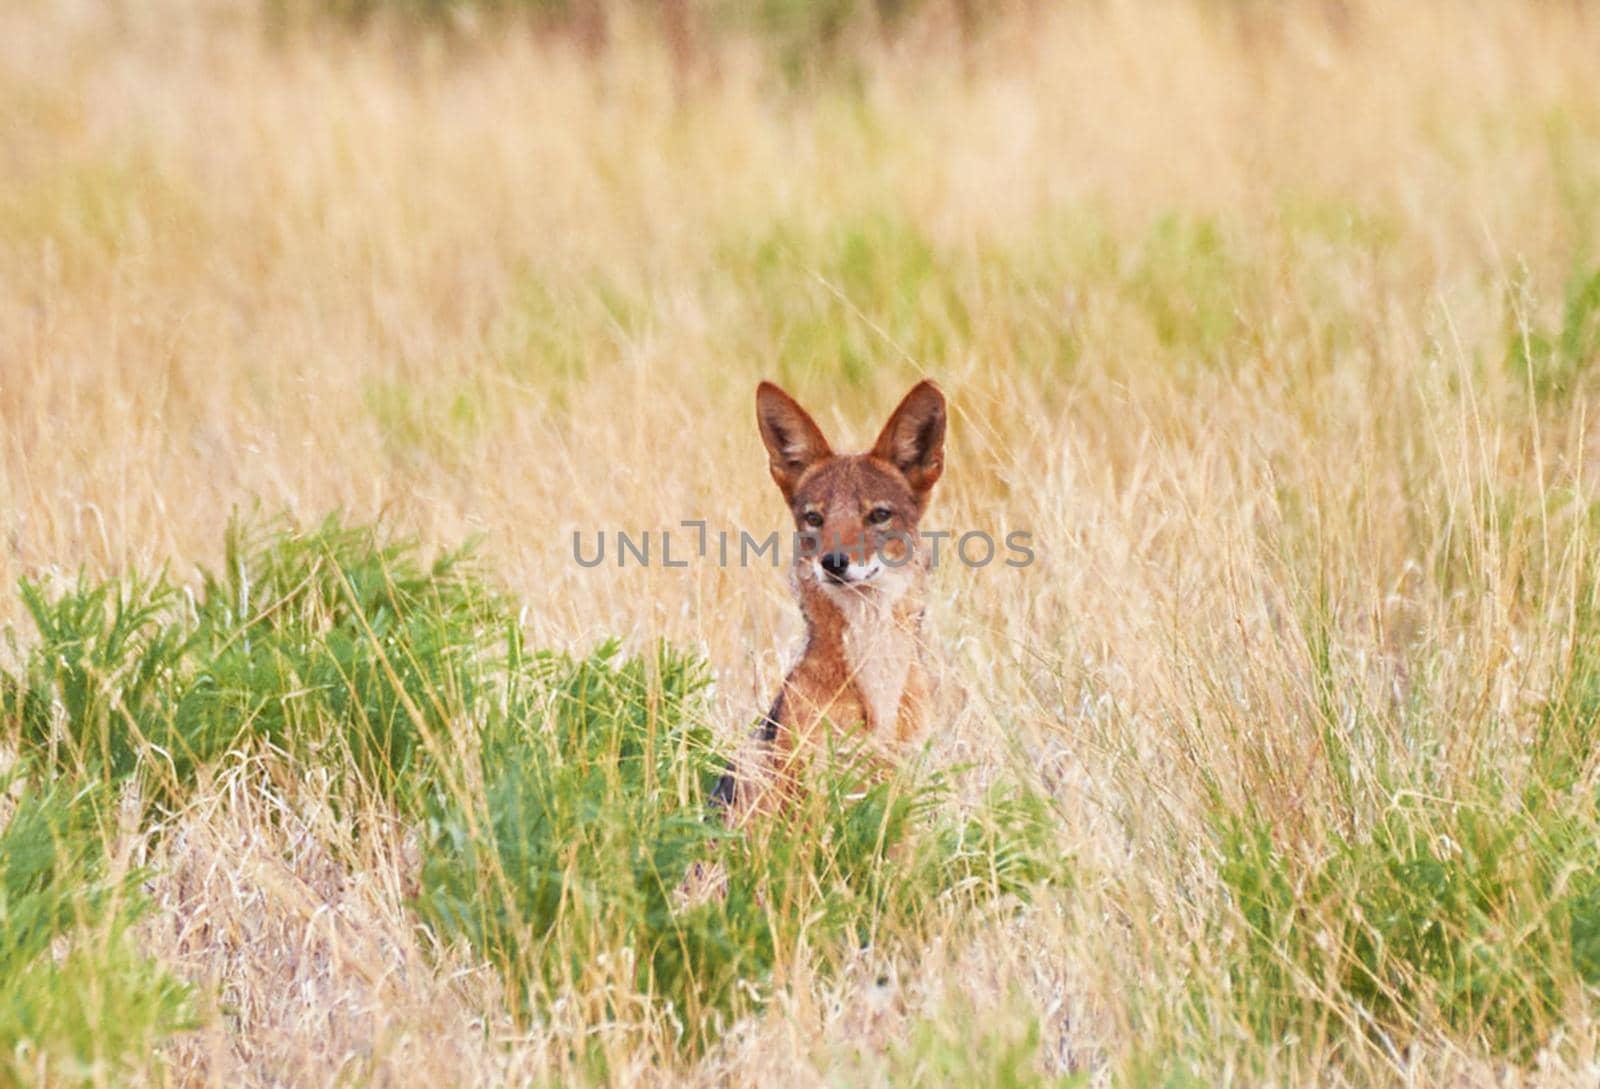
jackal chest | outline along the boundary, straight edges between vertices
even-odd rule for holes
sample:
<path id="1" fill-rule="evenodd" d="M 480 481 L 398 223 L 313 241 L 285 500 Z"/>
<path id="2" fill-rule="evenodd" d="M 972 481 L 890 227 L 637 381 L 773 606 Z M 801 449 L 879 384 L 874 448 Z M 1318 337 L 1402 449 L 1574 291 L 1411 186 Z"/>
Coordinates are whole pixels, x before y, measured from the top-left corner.
<path id="1" fill-rule="evenodd" d="M 908 741 L 920 733 L 920 691 L 926 687 L 921 670 L 919 636 L 921 608 L 909 594 L 871 594 L 836 592 L 801 580 L 801 603 L 808 620 L 808 638 L 801 658 L 785 680 L 786 710 L 784 726 L 797 738 L 809 737 L 823 720 L 844 728 L 863 726 L 876 742 L 889 743 Z"/>
<path id="2" fill-rule="evenodd" d="M 916 657 L 915 632 L 900 630 L 892 613 L 886 617 L 861 617 L 862 622 L 846 624 L 843 641 L 846 662 L 867 728 L 875 734 L 886 737 L 898 735 L 902 702 Z"/>

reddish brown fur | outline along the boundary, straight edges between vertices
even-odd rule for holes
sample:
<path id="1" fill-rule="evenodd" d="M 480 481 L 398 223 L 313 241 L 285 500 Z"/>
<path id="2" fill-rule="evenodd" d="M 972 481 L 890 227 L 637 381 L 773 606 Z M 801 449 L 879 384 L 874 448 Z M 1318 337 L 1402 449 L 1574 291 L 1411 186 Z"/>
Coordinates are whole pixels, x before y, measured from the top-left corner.
<path id="1" fill-rule="evenodd" d="M 821 551 L 846 554 L 853 561 L 848 572 L 863 571 L 860 581 L 842 582 L 828 575 L 812 554 L 796 554 L 793 581 L 808 631 L 802 656 L 786 676 L 772 710 L 757 732 L 758 753 L 729 793 L 735 820 L 765 808 L 795 790 L 808 755 L 826 741 L 830 726 L 859 732 L 886 757 L 921 735 L 930 684 L 921 660 L 919 632 L 928 558 L 915 539 L 932 487 L 943 471 L 944 397 L 932 382 L 924 380 L 907 393 L 868 454 L 835 455 L 811 417 L 779 387 L 763 382 L 757 390 L 757 415 L 774 479 L 789 505 L 798 533 L 819 535 Z"/>

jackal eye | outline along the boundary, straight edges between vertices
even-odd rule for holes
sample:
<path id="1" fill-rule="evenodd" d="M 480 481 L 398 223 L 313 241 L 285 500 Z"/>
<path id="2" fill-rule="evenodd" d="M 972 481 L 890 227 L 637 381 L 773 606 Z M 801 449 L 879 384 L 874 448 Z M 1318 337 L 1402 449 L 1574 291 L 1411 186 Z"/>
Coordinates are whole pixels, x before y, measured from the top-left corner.
<path id="1" fill-rule="evenodd" d="M 820 512 L 814 511 L 807 511 L 804 516 L 804 520 L 807 525 L 814 527 L 819 527 L 823 525 L 824 521 L 824 517 Z"/>
<path id="2" fill-rule="evenodd" d="M 870 524 L 877 525 L 882 525 L 887 523 L 893 516 L 893 511 L 889 508 L 881 506 L 872 509 L 867 516 L 867 520 Z"/>

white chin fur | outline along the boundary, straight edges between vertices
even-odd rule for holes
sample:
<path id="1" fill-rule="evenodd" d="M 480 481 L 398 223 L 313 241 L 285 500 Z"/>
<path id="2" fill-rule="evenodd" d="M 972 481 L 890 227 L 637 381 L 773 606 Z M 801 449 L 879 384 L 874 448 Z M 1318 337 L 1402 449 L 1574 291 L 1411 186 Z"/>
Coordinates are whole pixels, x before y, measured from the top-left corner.
<path id="1" fill-rule="evenodd" d="M 842 581 L 833 579 L 822 566 L 820 559 L 812 561 L 813 575 L 820 584 L 831 589 L 851 589 L 872 584 L 885 570 L 882 564 L 875 560 L 866 564 L 851 562 L 846 567 L 845 576 Z"/>
<path id="2" fill-rule="evenodd" d="M 846 568 L 846 581 L 838 582 L 829 577 L 817 559 L 811 562 L 811 575 L 818 585 L 840 604 L 861 602 L 868 597 L 885 604 L 900 599 L 907 587 L 907 582 L 900 571 L 875 560 L 864 565 L 852 563 Z"/>

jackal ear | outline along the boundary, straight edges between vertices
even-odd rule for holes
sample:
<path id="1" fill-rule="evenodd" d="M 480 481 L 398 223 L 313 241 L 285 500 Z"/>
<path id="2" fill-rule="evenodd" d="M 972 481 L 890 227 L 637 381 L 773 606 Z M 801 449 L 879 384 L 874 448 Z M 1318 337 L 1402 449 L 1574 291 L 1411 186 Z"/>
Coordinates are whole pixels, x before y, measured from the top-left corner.
<path id="1" fill-rule="evenodd" d="M 872 451 L 872 456 L 893 464 L 904 474 L 920 501 L 925 499 L 929 491 L 941 476 L 944 464 L 943 447 L 946 423 L 945 399 L 938 386 L 930 380 L 923 380 L 911 389 L 897 407 L 879 435 Z"/>
<path id="2" fill-rule="evenodd" d="M 790 500 L 797 482 L 806 469 L 819 460 L 832 455 L 831 448 L 813 419 L 795 400 L 775 384 L 764 381 L 758 385 L 756 396 L 757 418 L 763 441 L 768 452 L 770 473 L 786 499 Z"/>

